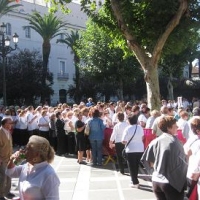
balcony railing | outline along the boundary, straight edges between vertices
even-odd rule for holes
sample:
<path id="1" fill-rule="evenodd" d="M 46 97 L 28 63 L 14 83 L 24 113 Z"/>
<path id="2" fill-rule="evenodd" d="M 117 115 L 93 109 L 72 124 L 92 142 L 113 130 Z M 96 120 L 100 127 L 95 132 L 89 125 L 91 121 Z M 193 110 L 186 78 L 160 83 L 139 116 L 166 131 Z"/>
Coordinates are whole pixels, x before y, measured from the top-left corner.
<path id="1" fill-rule="evenodd" d="M 69 74 L 67 73 L 58 73 L 57 75 L 57 79 L 60 80 L 64 80 L 64 81 L 69 79 Z"/>

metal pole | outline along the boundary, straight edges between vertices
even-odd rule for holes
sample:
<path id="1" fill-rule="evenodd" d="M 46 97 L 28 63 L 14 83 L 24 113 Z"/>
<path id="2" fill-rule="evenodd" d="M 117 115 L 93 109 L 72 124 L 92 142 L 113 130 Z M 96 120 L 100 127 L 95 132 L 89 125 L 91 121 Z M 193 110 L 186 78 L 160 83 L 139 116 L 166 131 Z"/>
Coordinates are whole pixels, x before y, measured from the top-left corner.
<path id="1" fill-rule="evenodd" d="M 9 46 L 10 44 L 10 40 L 7 36 L 5 39 L 5 33 L 3 29 L 7 28 L 5 27 L 7 26 L 3 23 L 1 26 L 2 30 L 0 33 L 2 35 L 0 47 L 1 51 L 0 55 L 2 56 L 2 60 L 3 74 L 3 102 L 4 106 L 7 106 L 6 84 L 6 58 L 7 54 L 17 49 L 18 38 L 19 36 L 15 33 L 13 36 L 13 40 L 15 44 L 15 47 L 13 48 Z"/>
<path id="2" fill-rule="evenodd" d="M 7 106 L 6 95 L 6 71 L 5 73 L 6 69 L 5 70 L 6 65 L 5 60 L 6 56 L 5 51 L 6 51 L 5 46 L 5 36 L 3 32 L 2 37 L 2 55 L 3 63 L 2 61 L 3 67 L 3 102 L 4 106 Z"/>
<path id="3" fill-rule="evenodd" d="M 5 66 L 6 68 L 5 63 L 5 56 L 2 56 L 3 60 L 3 102 L 4 106 L 7 106 L 6 95 L 6 75 L 5 70 L 6 72 Z"/>

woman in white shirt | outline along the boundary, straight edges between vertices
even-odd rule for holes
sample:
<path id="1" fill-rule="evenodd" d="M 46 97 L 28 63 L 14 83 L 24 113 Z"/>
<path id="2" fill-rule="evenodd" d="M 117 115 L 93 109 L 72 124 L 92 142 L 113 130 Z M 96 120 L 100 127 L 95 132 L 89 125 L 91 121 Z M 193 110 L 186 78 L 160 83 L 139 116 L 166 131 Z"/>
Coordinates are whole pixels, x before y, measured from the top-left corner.
<path id="1" fill-rule="evenodd" d="M 119 122 L 114 126 L 112 134 L 110 138 L 110 142 L 109 144 L 110 148 L 113 148 L 115 145 L 117 160 L 119 168 L 121 174 L 124 174 L 124 160 L 122 156 L 122 151 L 124 148 L 124 144 L 122 144 L 122 136 L 123 132 L 125 129 L 129 124 L 125 121 L 124 120 L 124 113 L 122 112 L 118 112 L 117 115 L 117 119 Z M 114 143 L 116 144 L 113 144 Z"/>
<path id="2" fill-rule="evenodd" d="M 112 120 L 109 115 L 110 115 L 108 109 L 107 109 L 104 111 L 103 122 L 107 129 L 108 128 L 113 128 Z"/>
<path id="3" fill-rule="evenodd" d="M 29 141 L 26 147 L 25 152 L 19 151 L 11 156 L 7 166 L 6 173 L 9 177 L 14 178 L 19 178 L 19 190 L 20 200 L 48 200 L 52 199 L 55 200 L 59 200 L 59 188 L 60 182 L 58 177 L 56 173 L 50 164 L 53 161 L 55 153 L 53 149 L 45 138 L 35 135 L 30 137 Z M 17 166 L 14 164 L 14 160 L 18 160 L 23 153 L 27 162 L 26 164 Z"/>
<path id="4" fill-rule="evenodd" d="M 67 142 L 68 149 L 68 153 L 71 154 L 75 154 L 76 143 L 75 138 L 75 129 L 73 121 L 72 122 L 73 111 L 68 111 L 66 115 L 67 119 L 65 125 L 65 130 L 67 130 L 68 138 L 68 144 Z"/>
<path id="5" fill-rule="evenodd" d="M 122 108 L 120 107 L 116 107 L 115 112 L 112 118 L 112 122 L 113 126 L 117 124 L 119 121 L 117 115 L 119 112 L 122 112 Z"/>
<path id="6" fill-rule="evenodd" d="M 144 151 L 144 146 L 143 141 L 144 133 L 143 128 L 139 125 L 137 125 L 138 117 L 137 115 L 132 115 L 128 117 L 128 121 L 130 125 L 124 130 L 122 138 L 122 143 L 126 145 L 129 141 L 130 141 L 130 142 L 126 148 L 127 158 L 128 166 L 130 171 L 131 181 L 131 185 L 129 185 L 133 188 L 139 188 L 139 181 L 137 177 L 139 168 L 140 160 Z"/>
<path id="7" fill-rule="evenodd" d="M 19 122 L 18 120 L 19 125 L 20 135 L 20 144 L 21 146 L 25 146 L 27 144 L 29 137 L 27 129 L 27 122 L 26 111 L 24 110 L 23 109 L 19 115 L 19 120 L 18 118 Z"/>
<path id="8" fill-rule="evenodd" d="M 48 115 L 47 114 L 47 110 L 43 110 L 41 114 L 42 116 L 38 119 L 39 135 L 45 138 L 49 141 L 49 124 L 50 120 Z"/>
<path id="9" fill-rule="evenodd" d="M 38 135 L 38 122 L 37 124 L 38 116 L 36 112 L 35 114 L 34 107 L 32 106 L 30 106 L 26 109 L 28 109 L 27 118 L 28 126 L 28 130 L 29 136 L 34 135 Z"/>

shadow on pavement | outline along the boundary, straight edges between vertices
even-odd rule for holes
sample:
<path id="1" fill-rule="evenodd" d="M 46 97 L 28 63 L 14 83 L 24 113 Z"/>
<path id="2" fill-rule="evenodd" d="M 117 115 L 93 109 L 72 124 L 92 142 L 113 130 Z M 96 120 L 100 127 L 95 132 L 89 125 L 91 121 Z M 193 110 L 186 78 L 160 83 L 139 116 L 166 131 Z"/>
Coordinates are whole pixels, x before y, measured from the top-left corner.
<path id="1" fill-rule="evenodd" d="M 141 183 L 139 189 L 142 190 L 150 192 L 153 192 L 152 187 L 153 186 L 143 185 Z"/>

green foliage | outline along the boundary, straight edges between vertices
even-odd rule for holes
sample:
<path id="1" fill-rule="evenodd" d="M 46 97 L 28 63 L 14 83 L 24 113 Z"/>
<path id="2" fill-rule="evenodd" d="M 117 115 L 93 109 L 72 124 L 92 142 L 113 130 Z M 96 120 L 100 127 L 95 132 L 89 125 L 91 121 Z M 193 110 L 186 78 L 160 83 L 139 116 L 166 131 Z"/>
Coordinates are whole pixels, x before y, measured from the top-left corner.
<path id="1" fill-rule="evenodd" d="M 148 0 L 143 0 L 139 3 L 132 3 L 128 0 L 123 0 L 125 1 L 120 1 L 120 9 L 121 9 L 123 18 L 129 29 L 131 34 L 135 36 L 137 43 L 144 47 L 145 46 L 147 51 L 151 53 L 156 44 L 158 39 L 165 30 L 170 20 L 173 18 L 177 11 L 179 4 L 178 0 L 163 0 L 159 1 L 155 0 L 150 1 Z M 190 6 L 187 12 L 181 21 L 179 26 L 175 29 L 168 40 L 166 44 L 165 50 L 164 54 L 169 54 L 173 52 L 181 52 L 185 46 L 185 41 L 189 40 L 195 34 L 194 29 L 200 26 L 198 26 L 197 20 L 199 20 L 199 10 L 198 1 L 191 1 Z M 116 22 L 116 18 L 113 14 L 111 6 L 110 0 L 106 0 L 101 9 L 98 13 L 94 12 L 90 9 L 88 0 L 81 1 L 82 8 L 99 26 L 106 30 L 109 35 L 113 40 L 114 44 L 122 49 L 129 55 L 131 51 L 127 48 L 127 44 L 121 32 L 120 27 L 120 22 Z"/>
<path id="2" fill-rule="evenodd" d="M 79 41 L 79 45 L 76 50 L 81 60 L 84 64 L 80 67 L 81 73 L 81 77 L 82 81 L 81 86 L 85 77 L 89 77 L 95 81 L 91 82 L 93 84 L 92 88 L 96 88 L 96 94 L 100 93 L 103 95 L 117 95 L 117 91 L 119 88 L 119 84 L 122 79 L 124 88 L 127 88 L 130 84 L 132 87 L 139 77 L 140 79 L 142 73 L 138 66 L 136 59 L 133 57 L 124 58 L 123 51 L 119 48 L 113 47 L 112 42 L 112 38 L 106 34 L 105 30 L 101 29 L 97 24 L 91 21 L 88 21 L 86 31 L 83 31 L 81 35 L 82 35 Z M 129 94 L 134 92 L 133 86 L 131 91 L 129 89 Z M 86 89 L 83 90 L 86 91 Z"/>
<path id="3" fill-rule="evenodd" d="M 81 76 L 79 80 L 80 82 L 80 90 L 79 92 L 80 100 L 83 100 L 88 98 L 88 96 L 92 96 L 95 99 L 97 99 L 97 92 L 99 88 L 97 84 L 94 84 L 96 81 L 94 77 L 90 76 L 90 74 L 88 73 L 81 73 Z M 69 93 L 70 98 L 74 98 L 75 100 L 76 88 L 74 85 L 70 85 L 68 91 L 68 95 Z"/>
<path id="4" fill-rule="evenodd" d="M 61 31 L 63 31 L 66 29 L 66 25 L 67 23 L 62 21 L 62 20 L 52 13 L 50 13 L 42 15 L 40 13 L 36 12 L 35 12 L 30 15 L 29 16 L 27 19 L 29 21 L 29 25 L 24 27 L 24 28 L 29 27 L 36 31 L 43 39 L 42 49 L 43 61 L 43 69 L 42 67 L 43 73 L 42 83 L 45 87 L 46 86 L 46 82 L 48 71 L 48 64 L 51 47 L 50 41 L 55 37 L 61 34 Z M 45 89 L 41 95 L 41 101 L 44 102 L 46 97 L 45 94 L 45 92 L 46 94 Z"/>
<path id="5" fill-rule="evenodd" d="M 129 0 L 124 0 L 119 2 L 120 8 L 124 22 L 128 27 L 131 33 L 135 38 L 138 44 L 142 47 L 146 47 L 146 52 L 152 53 L 154 48 L 157 43 L 158 38 L 163 34 L 167 26 L 170 21 L 176 14 L 178 10 L 179 6 L 179 0 L 159 0 L 161 1 L 153 0 L 142 0 L 134 2 Z M 81 3 L 82 10 L 95 22 L 103 29 L 106 30 L 107 34 L 112 38 L 112 45 L 120 48 L 124 50 L 126 56 L 132 54 L 128 48 L 127 43 L 120 29 L 121 22 L 116 20 L 116 16 L 114 16 L 110 0 L 106 0 L 99 11 L 99 5 L 96 5 L 95 1 L 87 0 L 82 0 Z M 176 54 L 182 51 L 186 48 L 187 42 L 192 39 L 196 31 L 199 26 L 200 8 L 198 0 L 190 0 L 188 8 L 181 20 L 178 26 L 172 33 L 168 39 L 163 52 L 164 55 L 171 54 Z M 63 4 L 65 1 L 60 0 L 59 3 Z"/>
<path id="6" fill-rule="evenodd" d="M 51 3 L 51 7 L 49 8 L 49 12 L 51 13 L 55 13 L 59 10 L 61 10 L 63 13 L 68 14 L 71 12 L 70 10 L 67 6 L 67 3 L 68 5 L 71 1 L 72 3 L 72 0 L 57 0 L 59 1 L 53 0 L 46 0 L 46 2 L 50 2 Z"/>
<path id="7" fill-rule="evenodd" d="M 70 92 L 73 97 L 75 102 L 78 103 L 80 102 L 81 95 L 80 94 L 80 79 L 79 64 L 80 60 L 76 50 L 80 36 L 78 31 L 75 32 L 73 31 L 72 30 L 70 34 L 65 34 L 65 39 L 60 39 L 56 41 L 62 43 L 63 43 L 67 45 L 67 47 L 70 47 L 74 56 L 75 75 L 75 80 L 74 78 L 75 86 L 75 90 L 72 89 L 71 92 Z"/>
<path id="8" fill-rule="evenodd" d="M 133 1 L 127 0 L 116 1 L 114 0 L 105 0 L 100 10 L 98 5 L 94 5 L 95 1 L 87 0 L 82 0 L 81 3 L 82 10 L 103 30 L 105 30 L 107 35 L 111 38 L 112 42 L 110 46 L 121 48 L 125 52 L 123 58 L 127 57 L 132 54 L 135 54 L 137 59 L 145 73 L 145 80 L 147 83 L 148 103 L 151 109 L 158 109 L 160 101 L 159 89 L 157 73 L 157 69 L 160 59 L 164 59 L 168 56 L 172 55 L 176 55 L 188 49 L 188 41 L 193 40 L 194 42 L 197 35 L 196 32 L 199 27 L 200 11 L 199 0 L 151 0 L 142 0 L 137 3 L 133 3 Z M 88 67 L 92 67 L 93 70 L 97 66 L 96 61 L 94 65 L 89 64 Z M 94 52 L 91 46 L 90 52 Z M 95 54 L 99 56 L 98 50 Z M 130 48 L 132 52 L 128 49 Z M 108 64 L 107 66 L 112 66 Z"/>
<path id="9" fill-rule="evenodd" d="M 198 31 L 194 29 L 190 29 L 190 37 L 189 39 L 187 38 L 188 34 L 184 35 L 185 34 L 180 34 L 182 37 L 181 41 L 185 41 L 181 44 L 180 45 L 176 45 L 177 40 L 173 41 L 170 40 L 169 43 L 171 42 L 175 43 L 170 48 L 165 51 L 169 53 L 167 54 L 163 54 L 163 55 L 160 61 L 160 66 L 162 70 L 161 73 L 168 77 L 171 75 L 174 77 L 178 78 L 182 76 L 182 72 L 184 67 L 194 60 L 194 59 L 199 57 L 199 49 L 200 39 L 200 35 Z M 170 49 L 173 47 L 174 47 L 174 49 Z"/>
<path id="10" fill-rule="evenodd" d="M 42 83 L 42 59 L 40 54 L 36 51 L 31 51 L 24 49 L 26 50 L 20 51 L 20 52 L 13 55 L 8 64 L 6 67 L 7 91 L 7 97 L 9 104 L 13 104 L 15 103 L 20 104 L 25 103 L 27 104 L 34 103 L 35 98 L 39 98 L 41 95 L 42 91 L 45 91 L 46 95 L 52 95 L 54 91 L 50 88 L 53 83 L 53 78 L 52 74 L 48 72 L 47 76 L 47 80 L 49 84 L 45 86 Z M 2 83 L 0 83 L 0 86 L 2 86 Z"/>
<path id="11" fill-rule="evenodd" d="M 0 18 L 4 15 L 12 11 L 16 8 L 22 5 L 20 4 L 16 4 L 16 1 L 14 0 L 1 0 L 0 3 Z"/>
<path id="12" fill-rule="evenodd" d="M 59 39 L 58 38 L 57 43 L 63 43 L 65 44 L 72 49 L 73 52 L 73 54 L 76 48 L 77 43 L 80 38 L 79 32 L 78 31 L 74 31 L 72 30 L 70 34 L 66 33 L 65 35 L 65 39 Z"/>

